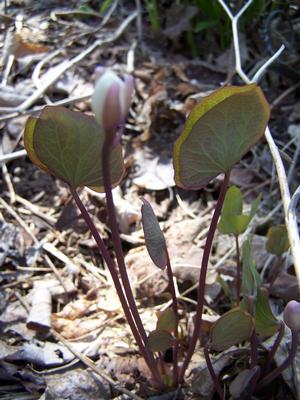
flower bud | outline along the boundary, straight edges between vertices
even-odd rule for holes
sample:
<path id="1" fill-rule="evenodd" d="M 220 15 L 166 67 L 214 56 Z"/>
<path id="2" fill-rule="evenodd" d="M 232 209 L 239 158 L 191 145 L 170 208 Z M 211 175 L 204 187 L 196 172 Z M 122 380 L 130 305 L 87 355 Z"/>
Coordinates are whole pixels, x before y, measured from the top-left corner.
<path id="1" fill-rule="evenodd" d="M 95 114 L 95 117 L 97 121 L 103 128 L 107 134 L 114 135 L 116 132 L 120 124 L 124 123 L 129 110 L 131 98 L 133 90 L 133 76 L 125 75 L 123 80 L 112 71 L 105 71 L 100 76 L 95 86 L 95 90 L 92 96 L 92 108 Z"/>
<path id="2" fill-rule="evenodd" d="M 285 306 L 283 317 L 284 317 L 284 321 L 289 328 L 293 331 L 299 331 L 300 329 L 300 303 L 294 300 L 292 300 Z"/>

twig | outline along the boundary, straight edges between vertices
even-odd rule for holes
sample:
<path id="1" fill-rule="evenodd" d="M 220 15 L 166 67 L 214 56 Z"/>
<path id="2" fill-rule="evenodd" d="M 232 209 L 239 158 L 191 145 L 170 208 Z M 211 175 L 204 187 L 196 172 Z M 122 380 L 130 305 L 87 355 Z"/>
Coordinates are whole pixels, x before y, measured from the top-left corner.
<path id="1" fill-rule="evenodd" d="M 285 47 L 283 44 L 272 57 L 262 65 L 259 69 L 255 74 L 251 80 L 251 82 L 255 82 L 258 83 L 262 76 L 270 65 L 280 56 L 283 51 L 284 51 Z"/>
<path id="2" fill-rule="evenodd" d="M 73 353 L 80 361 L 90 368 L 97 374 L 104 379 L 117 390 L 135 400 L 143 400 L 142 398 L 130 391 L 125 388 L 122 387 L 115 381 L 101 371 L 99 369 L 91 359 L 84 354 L 78 351 L 68 342 L 57 332 L 53 330 L 51 330 L 52 334 L 67 347 L 69 351 Z"/>
<path id="3" fill-rule="evenodd" d="M 0 155 L 0 164 L 5 163 L 9 161 L 12 161 L 19 158 L 26 156 L 27 154 L 26 150 L 22 149 L 23 150 L 16 151 L 8 154 Z"/>
<path id="4" fill-rule="evenodd" d="M 18 106 L 14 108 L 8 107 L 0 107 L 0 112 L 4 113 L 15 112 L 21 112 L 26 110 L 34 104 L 46 91 L 56 80 L 69 69 L 79 62 L 92 52 L 98 47 L 104 44 L 109 43 L 119 38 L 128 26 L 137 16 L 137 12 L 135 11 L 127 17 L 113 34 L 102 40 L 97 40 L 90 46 L 85 50 L 70 60 L 66 60 L 61 63 L 51 77 L 47 83 L 40 87 L 30 96 L 22 103 Z"/>
<path id="5" fill-rule="evenodd" d="M 290 207 L 291 198 L 286 174 L 279 150 L 275 143 L 268 127 L 267 126 L 265 133 L 265 137 L 269 146 L 270 150 L 275 166 L 279 183 L 284 211 L 287 230 L 291 248 L 291 252 L 293 257 L 294 265 L 299 286 L 300 286 L 300 241 L 295 207 Z M 253 0 L 249 0 L 234 17 L 227 5 L 223 0 L 218 0 L 228 15 L 232 22 L 232 30 L 234 43 L 235 53 L 236 72 L 242 79 L 246 83 L 250 83 L 255 82 L 255 78 L 259 78 L 266 68 L 265 66 L 269 66 L 271 62 L 275 61 L 275 58 L 281 54 L 282 50 L 280 49 L 259 69 L 252 80 L 249 79 L 247 75 L 243 71 L 241 65 L 241 57 L 239 45 L 238 31 L 237 28 L 238 20 Z"/>

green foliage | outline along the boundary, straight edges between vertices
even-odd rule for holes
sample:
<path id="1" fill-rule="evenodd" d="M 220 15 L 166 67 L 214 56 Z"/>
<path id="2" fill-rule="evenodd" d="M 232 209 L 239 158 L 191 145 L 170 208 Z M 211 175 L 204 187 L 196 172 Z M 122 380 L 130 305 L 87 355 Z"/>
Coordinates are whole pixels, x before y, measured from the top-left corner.
<path id="1" fill-rule="evenodd" d="M 289 249 L 290 245 L 288 237 L 287 230 L 285 225 L 278 225 L 272 227 L 268 230 L 267 237 L 266 247 L 267 251 L 275 255 L 279 256 L 285 252 Z"/>
<path id="2" fill-rule="evenodd" d="M 255 325 L 257 334 L 268 337 L 273 335 L 277 332 L 278 328 L 278 322 L 272 312 L 269 302 L 268 295 L 268 291 L 264 288 L 259 288 L 256 300 L 256 306 Z"/>
<path id="3" fill-rule="evenodd" d="M 43 110 L 38 119 L 30 117 L 27 122 L 25 127 L 24 138 L 25 147 L 31 160 L 38 166 L 47 172 L 59 178 L 74 188 L 82 186 L 87 186 L 98 191 L 103 191 L 103 181 L 101 155 L 104 138 L 104 132 L 96 122 L 94 118 L 78 112 L 71 111 L 63 107 L 55 106 L 47 106 Z M 110 163 L 111 177 L 114 187 L 119 183 L 123 175 L 123 161 L 122 157 L 121 146 L 119 145 L 112 150 Z"/>
<path id="4" fill-rule="evenodd" d="M 260 88 L 254 84 L 239 87 L 231 86 L 221 88 L 205 98 L 202 102 L 194 107 L 187 120 L 182 133 L 175 143 L 173 160 L 175 172 L 175 181 L 178 186 L 187 189 L 198 189 L 204 187 L 208 182 L 221 173 L 228 172 L 258 140 L 263 134 L 269 118 L 269 107 Z"/>
<path id="5" fill-rule="evenodd" d="M 142 198 L 143 204 L 141 210 L 142 214 L 142 218 L 144 234 L 146 246 L 149 254 L 154 264 L 158 267 L 162 269 L 166 268 L 167 262 L 167 256 L 165 246 L 165 239 L 163 233 L 160 228 L 158 221 L 154 212 L 149 202 Z"/>
<path id="6" fill-rule="evenodd" d="M 213 350 L 218 351 L 226 350 L 228 348 L 232 346 L 240 343 L 250 338 L 254 328 L 254 321 L 251 315 L 245 311 L 244 311 L 239 308 L 235 308 L 222 315 L 211 328 L 211 341 L 210 346 Z"/>
<path id="7" fill-rule="evenodd" d="M 145 0 L 145 4 L 148 12 L 152 28 L 155 33 L 156 33 L 160 32 L 161 28 L 161 27 L 158 8 L 157 4 L 157 0 Z"/>
<path id="8" fill-rule="evenodd" d="M 176 316 L 171 308 L 169 308 L 159 313 L 156 328 L 158 330 L 165 330 L 169 332 L 174 332 L 177 326 L 177 320 Z"/>
<path id="9" fill-rule="evenodd" d="M 259 274 L 256 269 L 255 262 L 252 257 L 251 250 L 251 244 L 248 238 L 243 244 L 242 249 L 243 268 L 242 277 L 242 292 L 245 299 L 249 296 L 256 296 L 258 289 L 261 284 L 261 278 Z"/>
<path id="10" fill-rule="evenodd" d="M 150 332 L 148 336 L 148 345 L 149 349 L 153 352 L 163 352 L 165 351 L 172 346 L 173 339 L 172 336 L 168 331 L 164 330 L 155 330 L 151 332 Z"/>
<path id="11" fill-rule="evenodd" d="M 238 235 L 243 233 L 246 229 L 257 210 L 259 204 L 260 198 L 259 196 L 252 205 L 250 214 L 242 214 L 243 208 L 243 200 L 242 195 L 240 189 L 235 186 L 231 186 L 227 191 L 225 198 L 222 212 L 220 221 L 218 227 L 221 233 L 226 234 L 231 234 Z"/>

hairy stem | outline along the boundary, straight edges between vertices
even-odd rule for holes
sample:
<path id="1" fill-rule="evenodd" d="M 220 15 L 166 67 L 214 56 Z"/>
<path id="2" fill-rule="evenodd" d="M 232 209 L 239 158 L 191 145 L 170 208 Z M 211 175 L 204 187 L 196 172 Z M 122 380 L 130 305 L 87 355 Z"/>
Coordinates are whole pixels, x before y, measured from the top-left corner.
<path id="1" fill-rule="evenodd" d="M 200 332 L 202 319 L 202 314 L 204 303 L 204 299 L 205 285 L 208 263 L 213 241 L 214 235 L 216 230 L 219 217 L 221 213 L 224 200 L 229 181 L 230 175 L 230 171 L 225 173 L 225 174 L 218 200 L 216 205 L 207 236 L 202 259 L 198 288 L 197 295 L 197 306 L 194 329 L 186 356 L 180 371 L 179 378 L 179 383 L 182 383 L 184 379 L 184 375 L 190 361 L 194 352 Z"/>
<path id="2" fill-rule="evenodd" d="M 209 352 L 207 346 L 205 346 L 204 349 L 204 354 L 208 370 L 214 383 L 215 388 L 221 400 L 223 400 L 224 396 L 224 392 L 222 387 L 216 374 L 213 367 L 212 363 L 210 359 Z"/>
<path id="3" fill-rule="evenodd" d="M 105 261 L 107 265 L 111 275 L 125 315 L 134 337 L 139 348 L 141 354 L 145 360 L 157 384 L 161 387 L 161 379 L 157 369 L 156 363 L 153 357 L 149 357 L 149 351 L 145 346 L 142 340 L 139 332 L 137 328 L 129 307 L 121 284 L 119 280 L 115 264 L 110 255 L 100 235 L 89 214 L 77 193 L 74 188 L 70 187 L 71 193 L 83 217 L 95 240 L 100 253 Z"/>
<path id="4" fill-rule="evenodd" d="M 292 341 L 290 350 L 288 356 L 284 362 L 267 375 L 260 381 L 258 385 L 258 389 L 262 388 L 268 384 L 273 380 L 276 378 L 291 364 L 295 357 L 297 353 L 298 346 L 299 332 L 297 331 L 291 331 L 292 335 Z"/>

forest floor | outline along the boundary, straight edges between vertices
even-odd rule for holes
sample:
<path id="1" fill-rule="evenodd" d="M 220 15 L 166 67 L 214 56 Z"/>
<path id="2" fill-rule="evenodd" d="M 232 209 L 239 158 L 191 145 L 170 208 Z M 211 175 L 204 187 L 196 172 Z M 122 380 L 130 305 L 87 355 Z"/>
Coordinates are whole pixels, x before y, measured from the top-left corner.
<path id="1" fill-rule="evenodd" d="M 200 43 L 200 56 L 192 58 L 181 36 L 184 27 L 174 20 L 160 35 L 154 34 L 144 9 L 142 29 L 139 33 L 134 1 L 122 2 L 115 1 L 104 15 L 96 9 L 78 7 L 80 2 L 18 1 L 0 4 L 2 56 L 2 81 L 0 95 L 1 152 L 4 156 L 20 150 L 15 158 L 1 163 L 0 234 L 0 330 L 0 399 L 51 399 L 150 398 L 163 400 L 172 398 L 213 399 L 214 387 L 207 369 L 201 346 L 197 348 L 187 372 L 187 380 L 182 393 L 160 394 L 151 388 L 151 376 L 138 352 L 108 272 L 66 186 L 60 181 L 38 169 L 23 152 L 23 129 L 29 115 L 37 115 L 45 105 L 65 105 L 73 110 L 91 114 L 90 97 L 93 91 L 95 66 L 101 65 L 120 73 L 131 73 L 135 80 L 135 91 L 123 138 L 126 175 L 119 188 L 114 189 L 114 198 L 128 273 L 146 331 L 155 329 L 157 313 L 171 305 L 166 273 L 155 267 L 147 253 L 141 222 L 141 197 L 147 199 L 153 207 L 166 237 L 174 274 L 180 308 L 180 326 L 186 337 L 191 332 L 195 313 L 196 290 L 205 239 L 220 186 L 221 177 L 214 179 L 205 190 L 188 192 L 174 186 L 172 156 L 174 142 L 181 132 L 186 116 L 196 103 L 223 84 L 241 84 L 234 74 L 233 50 L 214 47 L 214 40 Z M 246 234 L 252 233 L 253 255 L 259 272 L 267 279 L 269 270 L 277 260 L 265 250 L 266 236 L 269 227 L 284 221 L 278 184 L 271 156 L 266 141 L 260 141 L 231 172 L 231 183 L 241 188 L 247 209 L 258 195 L 262 196 L 258 213 Z M 272 108 L 270 128 L 284 160 L 292 190 L 300 184 L 299 166 L 300 102 L 294 81 L 274 68 L 263 79 L 261 85 Z M 206 343 L 211 325 L 230 305 L 230 293 L 234 293 L 235 262 L 234 239 L 217 232 L 209 265 L 205 297 L 205 312 L 200 342 Z M 300 297 L 291 257 L 287 252 L 281 260 L 279 275 L 272 286 L 271 303 L 274 314 L 280 318 L 285 304 Z M 299 391 L 300 361 L 297 356 L 294 366 L 256 398 L 294 399 Z M 83 188 L 79 193 L 99 231 L 113 254 L 105 207 L 105 196 Z M 226 382 L 230 382 L 249 355 L 246 344 L 213 355 L 214 366 Z M 243 36 L 243 61 L 249 71 L 265 57 L 258 33 L 247 39 Z M 282 343 L 275 362 L 279 364 L 286 354 L 288 336 Z M 171 366 L 170 354 L 165 354 L 165 364 Z M 260 344 L 262 353 L 269 346 L 267 341 Z"/>

